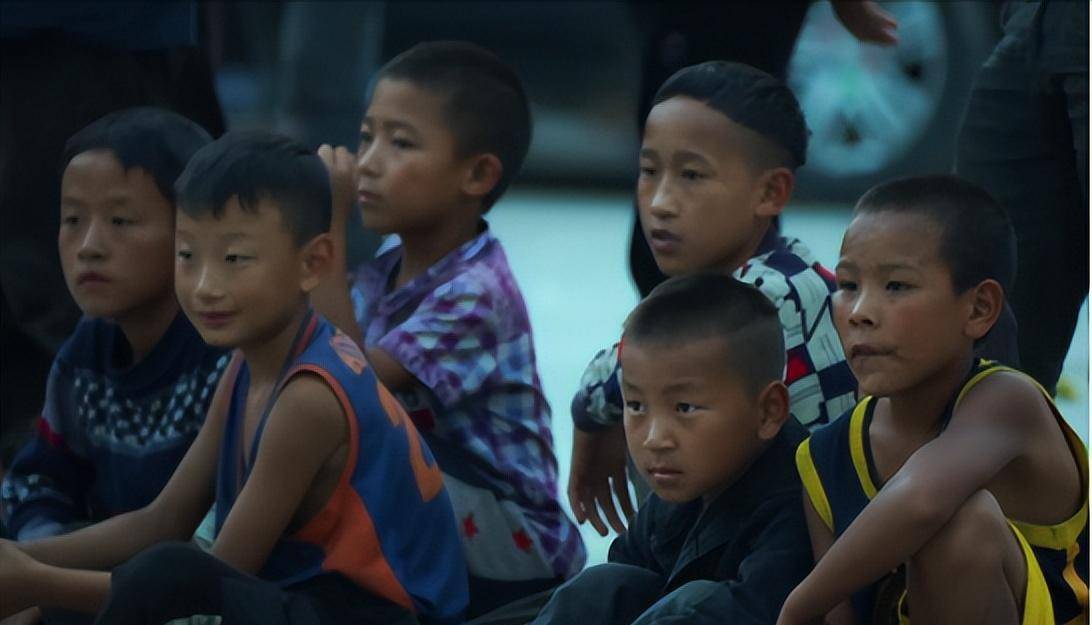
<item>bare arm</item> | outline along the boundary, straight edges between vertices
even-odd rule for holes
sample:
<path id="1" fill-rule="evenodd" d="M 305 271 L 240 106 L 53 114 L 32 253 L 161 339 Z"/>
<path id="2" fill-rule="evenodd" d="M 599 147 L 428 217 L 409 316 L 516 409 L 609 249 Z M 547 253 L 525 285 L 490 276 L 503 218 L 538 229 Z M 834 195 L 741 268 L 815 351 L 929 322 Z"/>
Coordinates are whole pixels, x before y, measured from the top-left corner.
<path id="1" fill-rule="evenodd" d="M 393 391 L 400 391 L 409 390 L 423 384 L 397 360 L 381 348 L 374 347 L 364 349 L 366 359 L 381 382 L 389 389 Z"/>
<path id="2" fill-rule="evenodd" d="M 346 248 L 348 215 L 355 204 L 353 197 L 356 191 L 355 172 L 355 155 L 343 147 L 334 148 L 328 145 L 322 145 L 317 152 L 330 173 L 332 196 L 332 205 L 330 233 L 334 246 L 333 260 L 329 275 L 311 292 L 311 302 L 315 309 L 359 345 L 363 347 L 363 335 L 356 320 L 349 294 Z"/>
<path id="3" fill-rule="evenodd" d="M 813 552 L 817 563 L 829 549 L 835 540 L 832 530 L 826 525 L 817 512 L 806 490 L 803 494 L 803 503 L 808 530 Z M 849 600 L 841 603 L 828 613 L 822 621 L 823 625 L 857 625 L 856 617 Z M 787 598 L 778 621 L 778 625 L 800 622 L 795 618 L 795 591 Z"/>
<path id="4" fill-rule="evenodd" d="M 37 605 L 47 606 L 88 613 L 96 613 L 109 592 L 110 582 L 110 573 L 106 572 L 67 569 L 43 564 L 33 559 L 9 541 L 0 541 L 0 618 L 5 618 Z"/>
<path id="5" fill-rule="evenodd" d="M 212 549 L 213 554 L 235 568 L 253 574 L 259 570 L 299 509 L 322 466 L 348 438 L 347 418 L 332 390 L 317 376 L 305 374 L 293 378 L 278 396 L 261 439 L 253 469 L 233 507 Z"/>
<path id="6" fill-rule="evenodd" d="M 1037 411 L 1042 410 L 1042 399 L 1031 385 L 1006 374 L 999 374 L 981 382 L 957 408 L 948 429 L 940 436 L 918 449 L 880 491 L 844 533 L 831 546 L 812 572 L 793 593 L 793 610 L 804 620 L 825 614 L 852 594 L 912 557 L 936 532 L 940 530 L 971 495 L 987 486 L 1000 472 L 1023 452 L 1037 434 L 1032 431 Z"/>

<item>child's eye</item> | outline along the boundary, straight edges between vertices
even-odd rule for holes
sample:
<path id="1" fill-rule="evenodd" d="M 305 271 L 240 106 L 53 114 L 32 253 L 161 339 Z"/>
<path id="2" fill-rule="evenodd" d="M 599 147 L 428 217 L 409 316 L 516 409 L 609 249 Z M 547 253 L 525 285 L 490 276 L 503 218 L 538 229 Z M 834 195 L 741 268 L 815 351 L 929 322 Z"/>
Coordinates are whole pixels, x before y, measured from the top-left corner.
<path id="1" fill-rule="evenodd" d="M 192 257 L 192 252 L 188 250 L 178 250 L 176 255 L 178 259 L 186 261 L 190 260 Z"/>
<path id="2" fill-rule="evenodd" d="M 646 166 L 641 166 L 639 170 L 640 175 L 646 177 L 654 177 L 658 171 L 654 167 Z"/>
<path id="3" fill-rule="evenodd" d="M 844 280 L 839 280 L 837 283 L 838 290 L 845 291 L 855 291 L 857 288 L 857 283 L 852 281 Z"/>
<path id="4" fill-rule="evenodd" d="M 642 412 L 644 407 L 642 403 L 638 401 L 626 401 L 625 406 L 626 410 L 634 413 L 638 413 Z"/>
<path id="5" fill-rule="evenodd" d="M 904 291 L 910 288 L 910 285 L 904 282 L 898 281 L 889 281 L 886 286 L 887 290 L 892 291 Z"/>
<path id="6" fill-rule="evenodd" d="M 133 224 L 134 220 L 123 217 L 113 217 L 111 221 L 112 224 L 118 226 L 124 226 Z"/>
<path id="7" fill-rule="evenodd" d="M 404 138 L 395 137 L 391 140 L 391 144 L 400 149 L 408 149 L 414 147 L 414 144 L 410 141 Z"/>
<path id="8" fill-rule="evenodd" d="M 683 169 L 680 175 L 684 179 L 690 181 L 699 180 L 704 176 L 699 172 L 692 169 Z"/>
<path id="9" fill-rule="evenodd" d="M 247 260 L 251 259 L 254 257 L 238 254 L 227 254 L 224 259 L 227 263 L 234 264 Z"/>
<path id="10" fill-rule="evenodd" d="M 62 222 L 64 225 L 68 225 L 70 226 L 78 224 L 79 220 L 77 216 L 73 215 L 70 215 L 63 217 Z"/>
<path id="11" fill-rule="evenodd" d="M 686 415 L 691 414 L 698 408 L 696 405 L 686 402 L 678 402 L 676 405 L 676 411 L 680 414 Z"/>

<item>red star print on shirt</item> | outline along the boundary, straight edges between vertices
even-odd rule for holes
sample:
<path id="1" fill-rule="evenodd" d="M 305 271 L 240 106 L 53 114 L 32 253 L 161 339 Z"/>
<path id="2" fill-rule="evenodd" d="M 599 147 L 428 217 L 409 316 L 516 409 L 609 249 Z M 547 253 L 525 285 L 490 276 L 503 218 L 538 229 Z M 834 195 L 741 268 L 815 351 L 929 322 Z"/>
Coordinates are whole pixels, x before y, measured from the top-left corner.
<path id="1" fill-rule="evenodd" d="M 524 529 L 521 529 L 513 533 L 513 539 L 517 547 L 522 551 L 529 552 L 533 546 L 533 542 Z"/>
<path id="2" fill-rule="evenodd" d="M 463 529 L 467 538 L 473 539 L 479 531 L 473 519 L 473 514 L 468 514 L 463 520 Z"/>

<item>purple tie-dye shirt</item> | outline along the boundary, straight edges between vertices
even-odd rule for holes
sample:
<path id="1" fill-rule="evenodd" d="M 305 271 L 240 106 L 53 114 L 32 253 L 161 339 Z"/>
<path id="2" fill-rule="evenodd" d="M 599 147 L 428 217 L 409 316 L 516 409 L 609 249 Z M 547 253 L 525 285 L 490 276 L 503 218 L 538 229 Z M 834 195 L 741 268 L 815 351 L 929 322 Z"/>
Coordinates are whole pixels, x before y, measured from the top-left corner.
<path id="1" fill-rule="evenodd" d="M 454 457 L 469 455 L 480 462 L 497 498 L 516 503 L 526 523 L 508 536 L 480 536 L 487 540 L 506 540 L 527 551 L 530 536 L 555 576 L 568 577 L 581 570 L 585 559 L 584 545 L 575 526 L 562 511 L 557 494 L 557 462 L 553 447 L 550 412 L 537 371 L 531 328 L 524 301 L 501 245 L 486 228 L 477 237 L 457 248 L 407 284 L 387 292 L 400 263 L 401 247 L 395 246 L 363 266 L 355 278 L 351 294 L 355 316 L 362 329 L 366 346 L 385 350 L 424 385 L 424 390 L 397 394 L 436 454 L 444 471 L 465 479 L 450 462 L 445 467 L 445 446 L 457 450 Z M 471 545 L 477 540 L 473 519 L 459 519 L 465 527 L 464 541 Z"/>

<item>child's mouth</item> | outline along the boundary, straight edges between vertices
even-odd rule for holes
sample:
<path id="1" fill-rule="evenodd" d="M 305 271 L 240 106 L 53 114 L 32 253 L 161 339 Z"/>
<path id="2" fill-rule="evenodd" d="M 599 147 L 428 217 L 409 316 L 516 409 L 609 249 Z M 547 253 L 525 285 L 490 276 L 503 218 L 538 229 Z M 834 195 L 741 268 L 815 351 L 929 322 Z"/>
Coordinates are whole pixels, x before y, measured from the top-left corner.
<path id="1" fill-rule="evenodd" d="M 649 243 L 653 250 L 660 252 L 669 252 L 678 248 L 681 243 L 681 238 L 669 231 L 661 229 L 654 229 L 649 234 Z"/>

